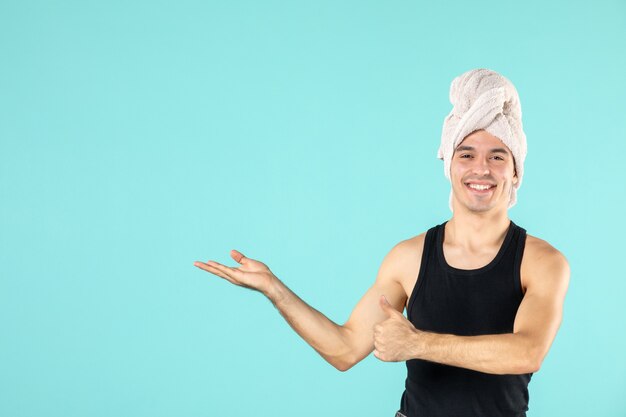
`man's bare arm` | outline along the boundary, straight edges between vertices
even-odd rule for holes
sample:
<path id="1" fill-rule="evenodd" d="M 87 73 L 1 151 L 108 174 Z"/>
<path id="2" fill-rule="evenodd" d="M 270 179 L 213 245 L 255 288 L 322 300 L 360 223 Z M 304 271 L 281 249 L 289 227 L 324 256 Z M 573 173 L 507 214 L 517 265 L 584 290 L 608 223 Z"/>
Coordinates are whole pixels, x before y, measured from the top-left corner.
<path id="1" fill-rule="evenodd" d="M 237 268 L 232 268 L 210 261 L 206 263 L 196 262 L 197 267 L 226 279 L 232 283 L 259 291 L 266 295 L 293 329 L 328 362 L 340 371 L 349 369 L 373 351 L 373 328 L 375 324 L 385 319 L 385 315 L 378 306 L 378 299 L 383 293 L 397 310 L 402 310 L 407 296 L 397 277 L 405 259 L 404 254 L 408 246 L 402 242 L 392 249 L 383 260 L 374 284 L 363 296 L 353 310 L 347 322 L 343 325 L 338 325 L 305 302 L 292 291 L 262 263 L 246 257 L 238 251 L 232 251 L 231 255 L 241 266 Z"/>
<path id="2" fill-rule="evenodd" d="M 557 251 L 551 247 L 543 250 L 530 268 L 526 293 L 516 315 L 513 333 L 507 334 L 472 336 L 462 336 L 424 332 L 416 329 L 395 312 L 381 304 L 381 309 L 387 312 L 389 319 L 377 326 L 377 338 L 375 342 L 382 352 L 374 352 L 381 360 L 396 361 L 417 358 L 494 374 L 518 374 L 538 371 L 554 339 L 562 319 L 563 304 L 569 281 L 570 271 L 566 259 Z M 409 340 L 403 347 L 396 345 L 394 340 Z"/>
<path id="3" fill-rule="evenodd" d="M 389 294 L 390 299 L 396 304 L 403 305 L 403 291 L 399 284 L 392 282 L 384 275 L 378 278 L 372 287 L 368 290 L 357 304 L 348 321 L 343 325 L 339 326 L 317 310 L 307 304 L 281 282 L 277 278 L 270 293 L 266 294 L 292 328 L 312 347 L 326 360 L 340 371 L 346 371 L 368 355 L 373 349 L 373 328 L 376 323 L 385 319 L 384 315 L 379 309 L 377 303 L 378 297 L 382 294 Z"/>

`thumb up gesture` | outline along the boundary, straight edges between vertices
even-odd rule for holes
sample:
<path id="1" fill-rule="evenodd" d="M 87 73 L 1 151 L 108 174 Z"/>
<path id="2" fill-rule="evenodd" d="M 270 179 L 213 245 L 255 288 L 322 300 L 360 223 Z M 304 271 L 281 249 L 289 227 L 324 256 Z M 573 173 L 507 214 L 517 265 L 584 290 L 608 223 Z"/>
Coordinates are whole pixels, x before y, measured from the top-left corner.
<path id="1" fill-rule="evenodd" d="M 378 324 L 374 328 L 374 356 L 383 361 L 392 362 L 404 361 L 413 358 L 411 349 L 415 346 L 420 332 L 413 325 L 403 314 L 390 305 L 383 294 L 379 301 L 380 307 L 386 315 L 386 319 Z"/>

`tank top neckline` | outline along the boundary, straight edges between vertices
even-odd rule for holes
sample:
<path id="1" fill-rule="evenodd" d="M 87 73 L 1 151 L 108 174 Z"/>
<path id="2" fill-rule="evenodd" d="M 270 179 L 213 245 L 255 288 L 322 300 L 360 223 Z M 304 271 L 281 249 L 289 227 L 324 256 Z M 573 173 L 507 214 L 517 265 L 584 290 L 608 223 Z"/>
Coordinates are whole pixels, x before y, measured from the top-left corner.
<path id="1" fill-rule="evenodd" d="M 512 239 L 515 226 L 514 222 L 511 219 L 507 232 L 498 252 L 494 258 L 488 263 L 480 268 L 472 269 L 464 269 L 456 268 L 448 264 L 444 256 L 443 245 L 445 234 L 445 226 L 448 222 L 448 220 L 439 226 L 436 236 L 437 252 L 440 265 L 445 270 L 452 273 L 462 275 L 476 275 L 488 271 L 498 264 L 505 252 Z"/>

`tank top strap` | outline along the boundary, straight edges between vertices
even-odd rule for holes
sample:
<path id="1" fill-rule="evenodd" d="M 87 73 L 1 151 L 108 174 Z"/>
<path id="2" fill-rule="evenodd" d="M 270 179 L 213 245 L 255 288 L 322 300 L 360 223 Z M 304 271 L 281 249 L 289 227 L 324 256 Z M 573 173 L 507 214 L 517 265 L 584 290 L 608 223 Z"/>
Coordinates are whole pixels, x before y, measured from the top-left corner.
<path id="1" fill-rule="evenodd" d="M 523 228 L 515 224 L 511 221 L 512 225 L 516 228 L 515 233 L 514 239 L 515 243 L 514 266 L 514 280 L 517 291 L 523 296 L 524 292 L 521 283 L 521 266 L 527 235 L 527 231 Z"/>

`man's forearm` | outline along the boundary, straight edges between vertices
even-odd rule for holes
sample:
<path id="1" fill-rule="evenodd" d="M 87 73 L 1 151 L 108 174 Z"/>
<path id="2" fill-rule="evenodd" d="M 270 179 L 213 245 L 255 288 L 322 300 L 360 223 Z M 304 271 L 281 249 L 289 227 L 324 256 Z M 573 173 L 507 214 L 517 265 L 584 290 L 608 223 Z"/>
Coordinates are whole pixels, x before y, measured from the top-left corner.
<path id="1" fill-rule="evenodd" d="M 270 300 L 293 329 L 326 360 L 332 365 L 342 371 L 348 369 L 352 364 L 352 350 L 348 343 L 346 331 L 339 325 L 333 322 L 320 312 L 306 303 L 277 278 L 265 293 Z"/>
<path id="2" fill-rule="evenodd" d="M 535 372 L 539 369 L 540 363 L 532 342 L 526 335 L 512 333 L 504 334 L 473 336 L 461 336 L 418 331 L 410 343 L 412 357 L 493 374 L 518 374 Z"/>

